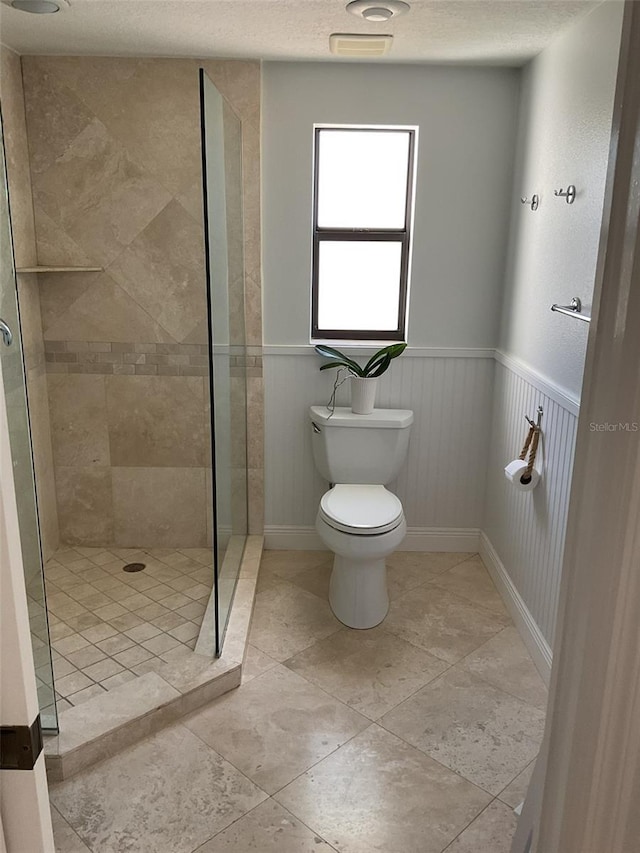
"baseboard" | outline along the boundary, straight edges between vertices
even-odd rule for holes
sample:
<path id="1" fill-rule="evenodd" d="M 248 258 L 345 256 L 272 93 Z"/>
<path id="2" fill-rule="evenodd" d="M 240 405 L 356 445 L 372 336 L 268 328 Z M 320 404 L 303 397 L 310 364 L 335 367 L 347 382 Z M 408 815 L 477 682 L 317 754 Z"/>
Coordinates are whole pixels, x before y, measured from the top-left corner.
<path id="1" fill-rule="evenodd" d="M 479 546 L 480 530 L 476 528 L 431 528 L 409 527 L 403 542 L 398 550 L 403 551 L 457 552 L 467 552 L 474 553 L 478 551 Z"/>
<path id="2" fill-rule="evenodd" d="M 479 547 L 480 530 L 473 528 L 416 528 L 408 528 L 406 537 L 398 550 L 403 551 L 477 552 Z M 265 540 L 265 549 L 272 550 L 327 550 L 317 533 L 314 527 L 267 525 L 264 532 Z"/>
<path id="3" fill-rule="evenodd" d="M 313 526 L 264 525 L 264 550 L 327 550 L 326 546 L 322 541 Z"/>
<path id="4" fill-rule="evenodd" d="M 504 601 L 525 644 L 539 672 L 545 683 L 549 684 L 552 660 L 552 652 L 528 608 L 512 581 L 507 571 L 495 549 L 485 533 L 480 533 L 479 553 L 485 565 Z"/>

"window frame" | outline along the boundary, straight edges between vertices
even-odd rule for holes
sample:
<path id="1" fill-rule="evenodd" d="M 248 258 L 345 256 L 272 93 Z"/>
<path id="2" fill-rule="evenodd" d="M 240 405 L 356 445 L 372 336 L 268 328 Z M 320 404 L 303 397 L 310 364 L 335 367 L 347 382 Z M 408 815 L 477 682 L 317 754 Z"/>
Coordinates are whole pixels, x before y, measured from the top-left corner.
<path id="1" fill-rule="evenodd" d="M 311 340 L 373 342 L 406 341 L 407 308 L 411 260 L 413 213 L 413 201 L 415 185 L 415 151 L 418 128 L 413 126 L 371 125 L 332 125 L 319 124 L 314 126 L 313 170 L 313 220 L 311 334 Z M 320 132 L 331 130 L 361 132 L 406 132 L 409 137 L 407 165 L 406 194 L 404 227 L 396 229 L 340 228 L 318 227 L 319 156 Z M 395 330 L 380 330 L 330 329 L 320 328 L 318 324 L 319 290 L 319 263 L 320 243 L 329 241 L 368 242 L 388 241 L 401 244 L 401 252 L 397 326 Z"/>

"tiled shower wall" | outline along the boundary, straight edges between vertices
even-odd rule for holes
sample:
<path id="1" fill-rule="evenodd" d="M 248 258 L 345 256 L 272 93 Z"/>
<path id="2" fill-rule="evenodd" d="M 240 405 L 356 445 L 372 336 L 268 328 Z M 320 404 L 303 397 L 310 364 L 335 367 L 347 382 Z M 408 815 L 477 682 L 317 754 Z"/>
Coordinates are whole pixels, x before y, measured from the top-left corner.
<path id="1" fill-rule="evenodd" d="M 58 547 L 58 524 L 45 368 L 45 361 L 39 299 L 39 287 L 36 274 L 18 274 L 18 290 L 30 417 L 42 544 L 45 558 L 50 557 Z M 0 46 L 1 63 L 0 88 L 7 173 L 9 189 L 15 260 L 17 267 L 33 267 L 37 259 L 36 248 L 20 57 L 4 46 Z M 17 483 L 18 490 L 23 492 L 32 488 L 30 483 Z M 16 470 L 17 477 L 24 472 Z"/>
<path id="2" fill-rule="evenodd" d="M 245 319 L 251 355 L 260 353 L 261 337 L 259 182 L 260 68 L 252 62 L 62 57 L 22 57 L 38 263 L 100 266 L 101 272 L 40 275 L 40 304 L 46 353 L 60 538 L 69 544 L 170 547 L 195 547 L 207 545 L 210 485 L 207 336 L 201 185 L 198 68 L 202 66 L 243 121 L 243 197 L 245 217 Z M 255 363 L 249 372 L 250 526 L 253 533 L 262 530 L 262 375 Z"/>

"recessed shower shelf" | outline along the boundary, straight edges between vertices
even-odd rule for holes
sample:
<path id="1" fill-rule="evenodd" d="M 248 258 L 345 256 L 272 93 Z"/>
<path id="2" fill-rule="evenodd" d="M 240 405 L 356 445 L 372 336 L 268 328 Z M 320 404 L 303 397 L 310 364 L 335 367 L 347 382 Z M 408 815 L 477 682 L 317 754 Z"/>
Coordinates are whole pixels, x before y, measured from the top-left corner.
<path id="1" fill-rule="evenodd" d="M 17 268 L 17 273 L 50 273 L 73 272 L 93 272 L 102 271 L 103 267 L 83 266 L 35 266 L 31 267 L 25 267 Z"/>

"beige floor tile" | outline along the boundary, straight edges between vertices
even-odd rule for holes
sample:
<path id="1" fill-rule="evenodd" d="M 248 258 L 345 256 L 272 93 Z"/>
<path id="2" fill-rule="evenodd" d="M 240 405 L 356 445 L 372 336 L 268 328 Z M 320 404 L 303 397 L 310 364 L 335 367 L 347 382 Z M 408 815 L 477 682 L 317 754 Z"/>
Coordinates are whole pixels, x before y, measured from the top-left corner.
<path id="1" fill-rule="evenodd" d="M 174 594 L 174 591 L 171 586 L 161 583 L 154 586 L 146 591 L 145 590 L 145 595 L 153 601 L 161 603 L 162 599 L 166 598 Z"/>
<path id="2" fill-rule="evenodd" d="M 342 853 L 439 853 L 491 801 L 489 795 L 373 723 L 372 726 L 301 776 L 275 795 L 275 799 Z"/>
<path id="3" fill-rule="evenodd" d="M 82 632 L 92 627 L 102 624 L 103 620 L 96 614 L 88 611 L 87 611 L 77 616 L 67 618 L 66 622 L 78 632 Z"/>
<path id="4" fill-rule="evenodd" d="M 275 659 L 283 661 L 343 627 L 331 612 L 328 602 L 321 600 L 315 595 L 287 582 L 257 595 L 250 637 L 250 642 Z"/>
<path id="5" fill-rule="evenodd" d="M 219 698 L 209 706 L 186 719 L 184 724 L 266 791 L 273 793 L 367 726 L 369 721 L 284 667 L 276 667 L 255 678 L 235 691 Z"/>
<path id="6" fill-rule="evenodd" d="M 121 672 L 124 667 L 117 661 L 112 658 L 107 658 L 86 668 L 82 671 L 97 683 Z"/>
<path id="7" fill-rule="evenodd" d="M 282 853 L 330 853 L 335 849 L 327 844 L 278 803 L 271 799 L 256 808 L 201 847 L 197 853 Z"/>
<path id="8" fill-rule="evenodd" d="M 432 584 L 452 592 L 478 605 L 500 614 L 507 614 L 504 603 L 480 557 L 476 555 L 443 573 L 432 580 Z"/>
<path id="9" fill-rule="evenodd" d="M 134 592 L 134 590 L 130 588 L 130 590 L 133 594 L 126 598 L 121 599 L 119 603 L 129 611 L 137 611 L 150 605 L 154 605 L 155 603 L 151 598 L 140 592 Z"/>
<path id="10" fill-rule="evenodd" d="M 56 680 L 60 679 L 76 671 L 76 667 L 65 658 L 63 657 L 53 661 L 53 666 L 54 676 Z"/>
<path id="11" fill-rule="evenodd" d="M 109 623 L 116 628 L 120 632 L 124 632 L 127 630 L 143 624 L 145 621 L 140 615 L 130 612 L 126 612 L 125 615 L 110 619 Z"/>
<path id="12" fill-rule="evenodd" d="M 114 655 L 115 660 L 127 668 L 132 668 L 137 665 L 142 663 L 153 656 L 152 652 L 136 644 L 135 646 Z"/>
<path id="13" fill-rule="evenodd" d="M 56 681 L 55 688 L 58 693 L 65 698 L 70 695 L 89 687 L 93 684 L 92 680 L 79 670 Z"/>
<path id="14" fill-rule="evenodd" d="M 263 552 L 259 570 L 263 569 L 267 572 L 271 572 L 283 578 L 288 579 L 304 570 L 311 570 L 319 566 L 332 562 L 334 556 L 328 551 L 300 551 L 290 550 L 284 551 L 268 550 Z"/>
<path id="15" fill-rule="evenodd" d="M 189 853 L 265 799 L 266 795 L 183 726 L 174 726 L 52 788 L 50 800 L 93 851 L 167 853 Z"/>
<path id="16" fill-rule="evenodd" d="M 92 853 L 80 838 L 59 813 L 55 808 L 51 808 L 51 813 L 55 847 L 55 853 Z"/>
<path id="17" fill-rule="evenodd" d="M 468 600 L 428 583 L 406 593 L 391 603 L 389 612 L 383 624 L 386 630 L 424 649 L 450 663 L 455 663 L 485 642 L 509 624 L 510 620 L 504 616 L 473 605 Z"/>
<path id="18" fill-rule="evenodd" d="M 328 600 L 330 579 L 333 568 L 333 560 L 331 558 L 326 562 L 311 569 L 305 569 L 291 576 L 288 581 L 316 595 L 324 600 Z M 277 575 L 272 576 L 277 579 Z"/>
<path id="19" fill-rule="evenodd" d="M 128 670 L 124 670 L 100 682 L 102 687 L 107 690 L 111 690 L 136 678 L 136 674 Z"/>
<path id="20" fill-rule="evenodd" d="M 395 599 L 407 591 L 423 584 L 473 555 L 467 553 L 435 552 L 404 552 L 400 551 L 392 553 L 386 560 L 388 584 L 390 598 Z"/>
<path id="21" fill-rule="evenodd" d="M 494 686 L 542 710 L 547 708 L 548 691 L 515 627 L 508 627 L 481 646 L 461 661 L 461 666 Z"/>
<path id="22" fill-rule="evenodd" d="M 119 632 L 114 627 L 107 623 L 100 623 L 99 625 L 89 628 L 82 632 L 82 636 L 91 643 L 95 644 L 117 634 Z"/>
<path id="23" fill-rule="evenodd" d="M 508 805 L 515 808 L 523 802 L 526 796 L 533 771 L 535 767 L 536 760 L 534 759 L 497 797 Z"/>
<path id="24" fill-rule="evenodd" d="M 459 667 L 454 667 L 419 691 L 381 719 L 380 724 L 477 785 L 496 795 L 521 772 L 537 753 L 544 729 L 544 713 L 495 688 Z"/>
<path id="25" fill-rule="evenodd" d="M 141 645 L 155 655 L 157 655 L 166 652 L 175 647 L 179 644 L 179 640 L 165 633 L 161 633 L 156 636 L 141 642 Z"/>
<path id="26" fill-rule="evenodd" d="M 101 641 L 97 645 L 102 651 L 111 656 L 127 649 L 134 645 L 134 640 L 125 634 L 116 634 L 116 635 Z"/>
<path id="27" fill-rule="evenodd" d="M 367 631 L 342 630 L 304 650 L 286 662 L 286 666 L 372 720 L 377 719 L 411 695 L 445 670 L 449 665 L 425 651 L 377 627 Z"/>
<path id="28" fill-rule="evenodd" d="M 199 630 L 198 626 L 191 622 L 187 622 L 169 630 L 167 633 L 181 642 L 187 642 L 193 639 L 199 635 Z"/>
<path id="29" fill-rule="evenodd" d="M 512 809 L 502 803 L 498 800 L 494 800 L 446 849 L 445 853 L 510 853 L 511 844 L 517 823 L 517 818 Z"/>
<path id="30" fill-rule="evenodd" d="M 161 631 L 165 632 L 189 622 L 189 620 L 177 613 L 169 612 L 164 613 L 166 614 L 153 618 L 150 623 Z"/>
<path id="31" fill-rule="evenodd" d="M 144 640 L 146 640 L 161 633 L 161 629 L 149 623 L 141 623 L 143 624 L 127 630 L 123 632 L 135 642 L 139 643 Z"/>
<path id="32" fill-rule="evenodd" d="M 124 616 L 128 611 L 118 603 L 112 602 L 111 604 L 97 609 L 94 613 L 103 621 L 111 622 L 117 617 Z"/>
<path id="33" fill-rule="evenodd" d="M 259 593 L 275 588 L 284 582 L 284 580 L 281 576 L 277 575 L 270 569 L 262 565 L 260 565 L 256 587 L 256 592 Z"/>
<path id="34" fill-rule="evenodd" d="M 260 675 L 278 664 L 276 660 L 270 657 L 259 649 L 251 644 L 247 644 L 242 671 L 242 681 L 244 683 Z"/>
<path id="35" fill-rule="evenodd" d="M 69 695 L 67 698 L 72 705 L 76 706 L 105 692 L 104 690 L 99 684 L 92 684 L 92 685 L 76 693 Z"/>
<path id="36" fill-rule="evenodd" d="M 106 654 L 100 649 L 93 645 L 89 645 L 78 650 L 67 653 L 66 657 L 76 668 L 83 669 L 105 658 Z"/>
<path id="37" fill-rule="evenodd" d="M 66 655 L 77 650 L 89 645 L 89 641 L 84 638 L 81 634 L 71 634 L 71 635 L 60 640 L 54 640 L 53 645 L 54 649 L 62 655 Z"/>

